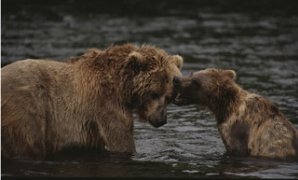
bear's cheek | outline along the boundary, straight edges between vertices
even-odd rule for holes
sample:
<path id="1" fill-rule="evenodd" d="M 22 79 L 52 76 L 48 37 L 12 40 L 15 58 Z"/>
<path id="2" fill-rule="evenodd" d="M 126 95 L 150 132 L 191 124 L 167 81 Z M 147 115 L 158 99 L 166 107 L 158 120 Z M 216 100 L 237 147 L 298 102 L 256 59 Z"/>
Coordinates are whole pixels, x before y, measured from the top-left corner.
<path id="1" fill-rule="evenodd" d="M 138 113 L 140 120 L 144 122 L 147 121 L 148 121 L 148 116 L 150 116 L 156 107 L 154 106 L 157 106 L 157 103 L 155 103 L 151 100 L 148 99 L 144 101 L 145 103 L 140 105 L 138 109 Z"/>

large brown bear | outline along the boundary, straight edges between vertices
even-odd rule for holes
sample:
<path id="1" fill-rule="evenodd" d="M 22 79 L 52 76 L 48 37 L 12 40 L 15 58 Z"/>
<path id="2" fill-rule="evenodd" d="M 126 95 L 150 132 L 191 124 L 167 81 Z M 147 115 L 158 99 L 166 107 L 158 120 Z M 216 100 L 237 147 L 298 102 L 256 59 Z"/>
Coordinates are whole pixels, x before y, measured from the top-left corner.
<path id="1" fill-rule="evenodd" d="M 175 102 L 177 105 L 198 104 L 206 106 L 215 114 L 219 131 L 228 153 L 243 156 L 249 155 L 254 156 L 259 156 L 273 158 L 298 157 L 298 133 L 296 129 L 278 109 L 272 102 L 258 95 L 250 93 L 244 90 L 235 83 L 236 73 L 232 70 L 210 69 L 200 71 L 193 73 L 188 77 L 179 78 L 175 79 L 175 83 L 180 89 Z"/>
<path id="2" fill-rule="evenodd" d="M 146 45 L 140 47 L 129 44 L 113 46 L 101 51 L 94 49 L 89 51 L 77 59 L 67 62 L 61 62 L 45 60 L 26 60 L 13 63 L 2 68 L 2 100 L 1 104 L 2 116 L 1 130 L 2 154 L 6 157 L 18 157 L 41 158 L 69 147 L 103 148 L 112 152 L 126 152 L 131 153 L 135 152 L 135 146 L 133 138 L 133 112 L 137 112 L 140 118 L 150 122 L 154 127 L 158 127 L 166 123 L 166 107 L 171 101 L 174 94 L 173 87 L 173 77 L 182 75 L 180 71 L 183 61 L 179 55 L 169 55 L 161 49 Z"/>

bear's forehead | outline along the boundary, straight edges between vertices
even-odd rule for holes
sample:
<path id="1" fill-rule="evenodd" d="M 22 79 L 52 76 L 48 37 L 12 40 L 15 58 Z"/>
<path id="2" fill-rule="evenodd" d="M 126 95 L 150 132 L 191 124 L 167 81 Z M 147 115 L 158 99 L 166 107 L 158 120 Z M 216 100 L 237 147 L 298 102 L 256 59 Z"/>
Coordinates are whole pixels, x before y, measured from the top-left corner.
<path id="1" fill-rule="evenodd" d="M 217 69 L 213 68 L 209 68 L 207 69 L 201 70 L 194 73 L 193 74 L 194 77 L 201 76 L 201 75 L 205 75 L 213 77 L 217 77 L 221 75 L 221 72 Z"/>
<path id="2" fill-rule="evenodd" d="M 207 69 L 199 71 L 199 72 L 204 73 L 211 73 L 209 74 L 214 73 L 219 73 L 219 70 L 214 68 L 207 68 Z"/>
<path id="3" fill-rule="evenodd" d="M 164 70 L 162 71 L 156 72 L 151 74 L 151 79 L 149 85 L 150 83 L 150 88 L 155 89 L 158 91 L 163 91 L 172 85 L 171 84 L 173 77 L 177 75 L 177 76 L 181 74 L 180 72 L 180 74 L 177 72 L 170 72 L 166 70 Z"/>
<path id="4" fill-rule="evenodd" d="M 162 72 L 152 73 L 151 78 L 151 83 L 155 83 L 156 84 L 160 83 L 162 83 L 160 84 L 165 83 L 169 81 L 169 77 L 166 72 L 160 71 Z"/>
<path id="5" fill-rule="evenodd" d="M 142 47 L 137 50 L 137 51 L 143 55 L 150 57 L 157 57 L 159 58 L 164 57 L 169 55 L 164 51 L 164 50 L 150 46 L 142 46 Z"/>

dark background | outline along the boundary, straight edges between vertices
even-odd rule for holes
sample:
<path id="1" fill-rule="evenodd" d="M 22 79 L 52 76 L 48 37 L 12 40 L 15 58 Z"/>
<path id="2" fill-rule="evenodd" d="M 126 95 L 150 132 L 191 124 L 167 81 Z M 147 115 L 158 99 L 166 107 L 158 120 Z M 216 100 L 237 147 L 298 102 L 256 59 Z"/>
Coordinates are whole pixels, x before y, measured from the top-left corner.
<path id="1" fill-rule="evenodd" d="M 240 12 L 259 13 L 269 15 L 290 15 L 297 14 L 297 1 L 293 0 L 251 0 L 247 1 L 231 0 L 153 0 L 149 1 L 143 0 L 90 0 L 86 1 L 80 0 L 66 0 L 62 1 L 58 0 L 45 1 L 35 0 L 2 0 L 2 13 L 5 14 L 31 8 L 35 11 L 42 11 L 43 13 L 56 14 L 56 12 L 60 10 L 68 12 L 81 14 L 86 13 L 105 13 L 129 16 L 132 15 L 153 16 L 170 15 L 196 16 L 198 10 L 208 8 L 218 12 Z M 34 7 L 38 6 L 38 8 Z"/>

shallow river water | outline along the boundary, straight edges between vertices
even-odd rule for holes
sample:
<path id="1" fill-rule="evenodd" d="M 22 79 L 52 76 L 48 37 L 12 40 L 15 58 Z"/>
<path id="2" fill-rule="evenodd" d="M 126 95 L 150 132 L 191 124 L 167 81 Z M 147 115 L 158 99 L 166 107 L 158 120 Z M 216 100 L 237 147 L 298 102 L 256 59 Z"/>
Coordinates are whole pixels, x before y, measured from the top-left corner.
<path id="1" fill-rule="evenodd" d="M 240 4 L 235 1 L 203 1 L 173 5 L 168 1 L 161 1 L 152 8 L 150 3 L 144 4 L 137 0 L 121 1 L 123 8 L 119 7 L 112 11 L 113 4 L 91 1 L 87 4 L 73 0 L 62 2 L 54 0 L 50 3 L 44 3 L 34 0 L 29 4 L 22 0 L 5 0 L 2 5 L 3 10 L 1 28 L 2 33 L 1 50 L 1 57 L 2 65 L 17 60 L 28 58 L 45 58 L 61 60 L 71 56 L 77 56 L 89 48 L 94 47 L 103 48 L 113 44 L 128 42 L 139 44 L 152 44 L 162 48 L 169 52 L 182 55 L 185 61 L 182 73 L 186 75 L 191 72 L 209 67 L 225 68 L 234 69 L 237 73 L 237 82 L 244 88 L 252 92 L 260 94 L 272 100 L 298 129 L 298 11 L 293 10 L 294 3 L 285 5 L 278 1 L 273 1 L 273 5 L 265 1 Z M 168 106 L 168 123 L 160 128 L 156 129 L 147 124 L 135 121 L 135 137 L 137 153 L 132 156 L 117 154 L 97 154 L 93 153 L 83 154 L 74 153 L 44 161 L 30 161 L 26 160 L 2 161 L 1 168 L 2 176 L 89 176 L 112 177 L 231 177 L 288 178 L 298 178 L 298 162 L 292 161 L 269 160 L 256 158 L 232 157 L 225 155 L 225 149 L 217 129 L 214 116 L 204 108 L 192 105 L 180 107 L 173 105 Z"/>

